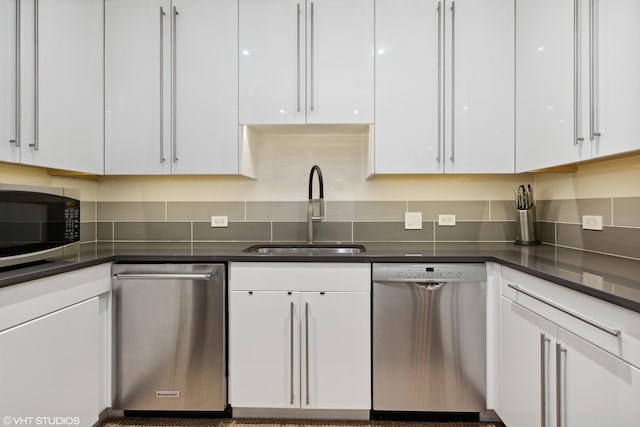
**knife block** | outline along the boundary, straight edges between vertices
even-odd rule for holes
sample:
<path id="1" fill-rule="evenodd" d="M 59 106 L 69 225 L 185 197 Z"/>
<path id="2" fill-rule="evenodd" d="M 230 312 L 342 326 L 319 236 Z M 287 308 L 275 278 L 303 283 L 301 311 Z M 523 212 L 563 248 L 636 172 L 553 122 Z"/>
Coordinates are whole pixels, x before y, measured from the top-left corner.
<path id="1" fill-rule="evenodd" d="M 530 246 L 537 245 L 541 243 L 537 238 L 536 214 L 535 209 L 535 205 L 529 209 L 516 209 L 516 239 L 514 243 L 518 245 Z"/>

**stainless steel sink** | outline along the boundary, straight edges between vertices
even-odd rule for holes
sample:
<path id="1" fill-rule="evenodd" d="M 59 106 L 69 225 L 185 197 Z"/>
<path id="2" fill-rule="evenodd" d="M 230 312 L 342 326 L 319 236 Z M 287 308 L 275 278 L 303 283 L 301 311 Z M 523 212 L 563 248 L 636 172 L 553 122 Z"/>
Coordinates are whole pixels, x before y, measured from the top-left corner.
<path id="1" fill-rule="evenodd" d="M 259 254 L 276 255 L 350 255 L 362 253 L 366 251 L 365 247 L 361 245 L 344 245 L 312 244 L 266 244 L 262 245 L 254 245 L 243 250 L 243 252 L 247 252 Z"/>

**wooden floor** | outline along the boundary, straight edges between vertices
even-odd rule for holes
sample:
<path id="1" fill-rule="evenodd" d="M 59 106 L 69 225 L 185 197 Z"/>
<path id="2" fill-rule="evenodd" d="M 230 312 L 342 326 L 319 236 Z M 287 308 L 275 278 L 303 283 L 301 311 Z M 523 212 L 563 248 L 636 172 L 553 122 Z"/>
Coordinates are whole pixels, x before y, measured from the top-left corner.
<path id="1" fill-rule="evenodd" d="M 133 426 L 156 427 L 504 427 L 503 423 L 487 422 L 409 422 L 387 421 L 338 421 L 316 420 L 291 420 L 269 419 L 189 419 L 167 418 L 112 418 L 104 421 L 99 427 L 114 427 Z"/>

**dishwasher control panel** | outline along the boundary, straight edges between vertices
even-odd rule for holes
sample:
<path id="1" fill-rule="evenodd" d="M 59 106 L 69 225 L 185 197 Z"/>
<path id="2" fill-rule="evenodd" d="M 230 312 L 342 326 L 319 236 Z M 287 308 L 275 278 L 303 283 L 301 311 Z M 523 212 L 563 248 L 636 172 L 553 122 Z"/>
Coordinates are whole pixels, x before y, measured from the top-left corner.
<path id="1" fill-rule="evenodd" d="M 470 281 L 477 282 L 485 282 L 487 277 L 486 266 L 484 263 L 462 264 L 458 263 L 434 264 L 378 263 L 373 264 L 372 278 L 374 282 L 388 281 L 411 282 L 466 282 Z"/>

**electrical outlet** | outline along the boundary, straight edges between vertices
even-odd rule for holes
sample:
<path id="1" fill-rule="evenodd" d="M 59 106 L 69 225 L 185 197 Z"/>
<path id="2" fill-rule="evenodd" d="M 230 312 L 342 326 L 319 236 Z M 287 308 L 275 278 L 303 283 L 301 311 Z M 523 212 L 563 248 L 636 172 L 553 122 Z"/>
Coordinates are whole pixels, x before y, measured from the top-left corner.
<path id="1" fill-rule="evenodd" d="M 422 229 L 422 212 L 405 212 L 405 230 L 415 229 L 419 230 Z"/>
<path id="2" fill-rule="evenodd" d="M 454 214 L 448 214 L 442 215 L 442 214 L 438 216 L 438 225 L 441 226 L 455 226 L 456 224 L 456 215 Z"/>
<path id="3" fill-rule="evenodd" d="M 211 227 L 228 227 L 228 216 L 211 216 Z"/>
<path id="4" fill-rule="evenodd" d="M 603 230 L 603 217 L 595 215 L 582 215 L 583 230 Z"/>

